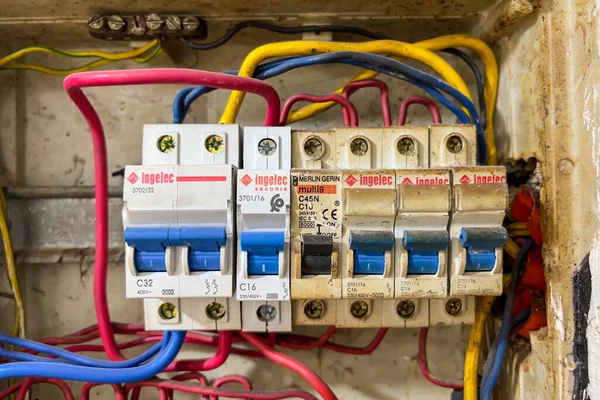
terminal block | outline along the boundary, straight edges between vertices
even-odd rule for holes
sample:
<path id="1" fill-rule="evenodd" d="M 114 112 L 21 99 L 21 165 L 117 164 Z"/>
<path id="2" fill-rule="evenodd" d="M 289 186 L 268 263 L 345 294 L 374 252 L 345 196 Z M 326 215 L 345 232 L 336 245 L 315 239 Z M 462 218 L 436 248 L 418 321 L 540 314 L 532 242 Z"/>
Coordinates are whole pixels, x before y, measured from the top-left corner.
<path id="1" fill-rule="evenodd" d="M 238 250 L 237 285 L 237 299 L 242 302 L 242 329 L 249 331 L 291 331 L 291 307 L 289 259 L 290 249 L 290 154 L 291 132 L 289 127 L 247 127 L 244 131 L 244 169 L 238 170 L 237 195 Z"/>
<path id="2" fill-rule="evenodd" d="M 126 248 L 126 292 L 128 298 L 144 298 L 146 328 L 151 329 L 238 329 L 241 325 L 239 305 L 234 298 L 233 276 L 235 261 L 234 183 L 239 162 L 239 127 L 235 125 L 145 125 L 144 129 L 143 166 L 126 166 L 125 174 L 123 219 Z"/>

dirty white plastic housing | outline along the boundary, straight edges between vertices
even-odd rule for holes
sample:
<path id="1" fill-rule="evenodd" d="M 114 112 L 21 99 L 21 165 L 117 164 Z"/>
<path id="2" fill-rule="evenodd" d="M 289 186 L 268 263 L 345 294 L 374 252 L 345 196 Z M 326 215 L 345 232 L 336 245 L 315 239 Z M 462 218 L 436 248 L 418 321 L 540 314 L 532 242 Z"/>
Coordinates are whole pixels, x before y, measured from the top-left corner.
<path id="1" fill-rule="evenodd" d="M 401 327 L 406 328 L 425 327 L 429 326 L 429 300 L 425 298 L 415 298 L 411 299 L 404 299 L 382 300 L 382 326 L 387 327 Z M 403 310 L 411 310 L 411 304 L 414 309 L 413 313 L 402 314 L 398 312 L 399 306 Z"/>
<path id="2" fill-rule="evenodd" d="M 226 236 L 226 245 L 220 248 L 220 268 L 216 271 L 190 271 L 188 263 L 188 246 L 167 247 L 165 254 L 167 267 L 165 272 L 137 272 L 134 263 L 134 249 L 126 245 L 126 279 L 127 297 L 147 298 L 144 304 L 147 329 L 238 329 L 241 325 L 239 303 L 235 302 L 233 282 L 235 251 L 234 183 L 236 178 L 236 168 L 239 164 L 239 148 L 240 130 L 237 125 L 144 125 L 143 166 L 126 166 L 124 190 L 124 208 L 123 215 L 124 227 L 224 227 Z M 178 316 L 169 321 L 161 318 L 157 310 L 166 299 L 176 305 Z M 224 306 L 225 314 L 213 320 L 206 313 L 206 309 L 214 301 Z M 165 137 L 172 139 L 169 151 L 161 151 L 161 140 Z"/>
<path id="3" fill-rule="evenodd" d="M 506 171 L 504 167 L 476 167 L 452 167 L 454 197 L 453 202 L 453 209 L 450 228 L 451 241 L 450 295 L 498 296 L 502 294 L 503 284 L 502 285 L 503 255 L 502 246 L 495 248 L 495 263 L 491 271 L 471 272 L 465 271 L 467 260 L 467 251 L 460 242 L 459 238 L 462 228 L 502 228 L 502 224 L 508 204 L 508 189 L 506 181 Z"/>
<path id="4" fill-rule="evenodd" d="M 244 132 L 243 169 L 238 171 L 237 188 L 237 219 L 238 241 L 237 278 L 237 298 L 242 304 L 242 329 L 248 331 L 291 331 L 291 306 L 289 261 L 290 247 L 290 176 L 291 154 L 291 129 L 287 127 L 245 127 Z M 256 274 L 249 270 L 249 255 L 243 246 L 243 235 L 267 233 L 283 232 L 282 250 L 277 251 L 277 274 Z M 260 306 L 273 307 L 276 313 L 273 319 L 261 317 Z"/>
<path id="5" fill-rule="evenodd" d="M 404 169 L 425 168 L 429 168 L 429 128 L 426 126 L 399 126 L 401 127 L 383 128 L 382 147 L 382 168 L 400 168 Z"/>
<path id="6" fill-rule="evenodd" d="M 408 253 L 403 244 L 405 231 L 432 231 L 447 232 L 452 199 L 450 171 L 442 169 L 423 169 L 419 170 L 396 170 L 396 178 L 398 193 L 398 211 L 395 224 L 395 298 L 445 298 L 448 293 L 448 282 L 447 261 L 450 248 L 449 234 L 446 249 L 438 252 L 438 268 L 435 274 L 409 274 Z"/>
<path id="7" fill-rule="evenodd" d="M 475 317 L 475 296 L 452 296 L 444 299 L 433 299 L 429 300 L 430 326 L 441 325 L 455 325 L 464 324 L 469 325 L 474 323 Z M 449 302 L 455 305 L 460 303 L 460 308 L 447 307 Z M 449 313 L 448 310 L 452 310 L 454 309 L 458 309 L 458 313 Z"/>

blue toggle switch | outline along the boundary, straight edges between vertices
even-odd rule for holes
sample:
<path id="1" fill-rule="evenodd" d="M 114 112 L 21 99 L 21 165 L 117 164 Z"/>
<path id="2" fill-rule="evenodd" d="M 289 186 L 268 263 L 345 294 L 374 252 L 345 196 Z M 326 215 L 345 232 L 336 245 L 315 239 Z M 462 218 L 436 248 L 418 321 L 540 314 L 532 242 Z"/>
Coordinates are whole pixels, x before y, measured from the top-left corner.
<path id="1" fill-rule="evenodd" d="M 247 269 L 249 275 L 277 275 L 279 272 L 279 252 L 284 251 L 285 239 L 285 235 L 283 231 L 246 231 L 241 233 L 240 238 L 240 246 L 241 250 L 247 252 Z"/>
<path id="2" fill-rule="evenodd" d="M 190 271 L 220 271 L 220 247 L 226 246 L 226 229 L 224 226 L 212 227 L 185 227 L 172 227 L 169 233 L 169 240 L 172 246 L 188 246 L 188 264 Z"/>
<path id="3" fill-rule="evenodd" d="M 166 249 L 169 245 L 169 227 L 129 227 L 125 229 L 124 237 L 126 242 L 129 246 L 134 247 L 134 259 L 135 267 L 138 272 L 166 272 L 166 266 L 165 253 Z"/>
<path id="4" fill-rule="evenodd" d="M 506 229 L 502 227 L 494 228 L 462 228 L 460 234 L 459 239 L 462 245 L 467 250 L 467 258 L 465 271 L 470 272 L 489 271 L 493 270 L 496 260 L 496 249 L 502 247 L 508 239 L 508 235 Z"/>
<path id="5" fill-rule="evenodd" d="M 408 270 L 407 275 L 432 275 L 438 273 L 439 263 L 439 252 L 447 249 L 449 241 L 449 236 L 447 231 L 410 231 L 406 230 L 403 235 L 403 245 L 408 253 Z"/>
<path id="6" fill-rule="evenodd" d="M 136 271 L 141 272 L 166 272 L 166 262 L 165 257 L 166 247 L 181 246 L 188 246 L 188 264 L 191 271 L 218 271 L 220 267 L 220 247 L 226 245 L 226 235 L 225 226 L 219 227 L 128 227 L 125 231 L 125 240 L 128 245 L 135 248 L 134 260 Z"/>
<path id="7" fill-rule="evenodd" d="M 372 275 L 383 274 L 385 269 L 385 252 L 392 250 L 394 242 L 394 236 L 392 231 L 366 231 L 354 230 L 350 232 L 350 240 L 349 242 L 350 248 L 354 253 L 354 275 Z"/>

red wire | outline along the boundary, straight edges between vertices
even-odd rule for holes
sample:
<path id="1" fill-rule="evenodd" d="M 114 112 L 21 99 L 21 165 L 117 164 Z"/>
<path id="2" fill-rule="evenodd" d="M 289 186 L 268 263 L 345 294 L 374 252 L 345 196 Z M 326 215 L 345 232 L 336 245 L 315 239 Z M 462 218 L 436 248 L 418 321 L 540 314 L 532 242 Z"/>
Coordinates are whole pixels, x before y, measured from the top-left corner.
<path id="1" fill-rule="evenodd" d="M 286 100 L 282 109 L 280 119 L 279 121 L 280 125 L 286 125 L 289 113 L 293 105 L 297 102 L 302 101 L 306 101 L 314 103 L 335 102 L 341 105 L 346 112 L 349 118 L 344 114 L 344 126 L 358 126 L 358 117 L 356 109 L 350 101 L 346 98 L 336 94 L 320 95 L 315 95 L 303 93 L 299 93 L 291 96 Z"/>
<path id="2" fill-rule="evenodd" d="M 322 347 L 336 352 L 354 355 L 365 355 L 370 354 L 379 346 L 386 334 L 388 329 L 386 328 L 381 328 L 369 344 L 364 347 L 352 347 L 333 343 L 328 341 L 324 343 Z M 288 348 L 294 349 L 299 343 L 304 344 L 309 343 L 315 339 L 302 335 L 291 334 L 289 335 L 285 335 L 285 340 L 278 341 L 278 345 Z"/>
<path id="3" fill-rule="evenodd" d="M 184 382 L 177 382 L 169 380 L 155 379 L 151 380 L 125 384 L 125 393 L 129 393 L 133 388 L 152 387 L 166 389 L 202 395 L 217 396 L 240 399 L 261 400 L 274 400 L 296 398 L 307 400 L 318 400 L 315 396 L 307 392 L 297 389 L 288 389 L 276 391 L 252 391 L 232 389 L 227 389 L 211 387 L 202 387 Z"/>
<path id="4" fill-rule="evenodd" d="M 95 110 L 82 90 L 82 87 L 153 84 L 188 84 L 244 91 L 261 95 L 267 102 L 265 125 L 277 125 L 280 111 L 280 99 L 275 90 L 267 83 L 254 79 L 204 71 L 181 69 L 147 69 L 143 70 L 100 71 L 77 73 L 66 77 L 64 81 L 65 89 L 88 123 L 94 148 L 96 217 L 96 242 L 94 280 L 94 298 L 99 332 L 108 357 L 112 360 L 124 360 L 123 356 L 118 348 L 110 318 L 106 291 L 108 256 L 108 178 L 107 155 L 105 139 L 102 124 Z"/>
<path id="5" fill-rule="evenodd" d="M 283 347 L 292 349 L 297 350 L 308 350 L 323 346 L 333 336 L 336 331 L 336 326 L 330 326 L 324 334 L 316 340 L 312 340 L 307 343 L 298 343 L 293 341 L 286 341 L 287 335 L 282 337 L 278 338 L 277 344 Z"/>
<path id="6" fill-rule="evenodd" d="M 272 361 L 289 369 L 295 372 L 308 382 L 325 400 L 337 399 L 337 397 L 329 387 L 316 373 L 299 361 L 291 357 L 277 351 L 264 342 L 259 338 L 253 334 L 246 332 L 240 331 L 239 334 L 241 336 L 260 351 L 268 358 Z"/>
<path id="7" fill-rule="evenodd" d="M 426 347 L 427 349 L 427 342 L 428 328 L 421 328 L 419 336 L 419 345 L 418 343 L 419 351 L 419 365 L 422 375 L 430 382 L 438 386 L 446 388 L 457 389 L 463 389 L 463 381 L 459 380 L 446 380 L 440 379 L 431 374 L 428 369 L 427 360 Z"/>
<path id="8" fill-rule="evenodd" d="M 253 385 L 249 378 L 241 375 L 230 375 L 228 376 L 224 376 L 217 379 L 213 382 L 212 387 L 218 388 L 226 384 L 233 383 L 238 383 L 244 386 L 245 390 L 252 391 L 253 389 Z M 211 396 L 209 400 L 219 400 L 218 396 Z"/>
<path id="9" fill-rule="evenodd" d="M 209 386 L 209 383 L 207 379 L 203 374 L 196 372 L 189 372 L 187 373 L 180 374 L 171 378 L 171 380 L 176 381 L 182 381 L 197 380 L 201 386 Z M 174 394 L 174 390 L 170 389 L 165 389 L 167 393 L 169 400 L 173 398 Z M 209 400 L 208 396 L 202 395 L 202 400 Z"/>
<path id="10" fill-rule="evenodd" d="M 441 118 L 439 110 L 435 103 L 431 100 L 427 98 L 419 96 L 413 96 L 406 99 L 401 103 L 399 111 L 397 125 L 401 126 L 405 125 L 408 108 L 411 104 L 419 104 L 423 105 L 427 107 L 430 113 L 434 125 L 435 124 L 441 124 Z"/>
<path id="11" fill-rule="evenodd" d="M 343 91 L 342 96 L 349 99 L 351 95 L 360 89 L 364 88 L 373 87 L 379 88 L 381 95 L 380 99 L 384 124 L 386 126 L 391 126 L 391 115 L 389 101 L 389 90 L 387 85 L 383 81 L 376 79 L 369 79 L 360 81 L 352 82 L 346 85 Z M 344 121 L 346 121 L 348 117 L 345 108 L 342 112 L 344 116 Z"/>
<path id="12" fill-rule="evenodd" d="M 80 400 L 90 399 L 90 393 L 92 388 L 103 385 L 98 383 L 86 382 L 81 389 Z M 122 386 L 117 384 L 112 384 L 110 385 L 113 389 L 115 394 L 115 400 L 127 400 L 127 397 Z"/>
<path id="13" fill-rule="evenodd" d="M 232 331 L 220 331 L 217 350 L 216 354 L 209 358 L 198 360 L 175 360 L 163 370 L 164 372 L 181 371 L 206 371 L 214 369 L 222 365 L 227 359 L 230 353 L 231 353 L 233 333 Z"/>
<path id="14" fill-rule="evenodd" d="M 58 379 L 48 378 L 26 378 L 7 388 L 0 392 L 0 399 L 3 399 L 15 393 L 20 389 L 19 395 L 19 399 L 25 399 L 26 395 L 30 388 L 33 384 L 44 383 L 51 384 L 58 387 L 61 391 L 65 399 L 70 400 L 76 400 L 72 393 L 68 385 L 63 381 Z"/>

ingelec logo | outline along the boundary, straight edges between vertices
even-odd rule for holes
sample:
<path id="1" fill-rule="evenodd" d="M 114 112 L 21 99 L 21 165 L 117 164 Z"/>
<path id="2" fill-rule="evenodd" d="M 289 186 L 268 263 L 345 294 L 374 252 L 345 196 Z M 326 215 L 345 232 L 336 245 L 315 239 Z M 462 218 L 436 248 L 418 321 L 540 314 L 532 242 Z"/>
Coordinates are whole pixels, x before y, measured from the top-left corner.
<path id="1" fill-rule="evenodd" d="M 131 184 L 135 184 L 139 179 L 138 175 L 133 172 L 127 177 L 127 179 Z"/>
<path id="2" fill-rule="evenodd" d="M 142 172 L 141 175 L 141 183 L 150 185 L 159 184 L 167 184 L 175 182 L 175 175 L 172 173 L 166 173 L 162 172 L 158 173 L 152 173 L 150 174 Z M 134 184 L 140 180 L 140 177 L 133 171 L 126 179 L 132 184 Z"/>

